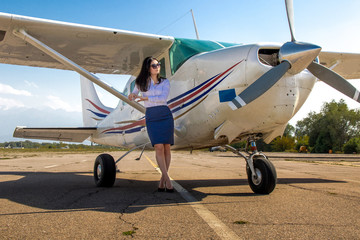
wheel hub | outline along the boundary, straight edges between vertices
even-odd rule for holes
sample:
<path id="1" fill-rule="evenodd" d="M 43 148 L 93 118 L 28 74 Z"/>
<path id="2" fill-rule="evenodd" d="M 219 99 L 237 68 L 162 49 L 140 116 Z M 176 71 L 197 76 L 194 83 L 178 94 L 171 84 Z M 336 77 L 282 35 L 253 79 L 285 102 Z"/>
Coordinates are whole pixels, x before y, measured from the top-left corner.
<path id="1" fill-rule="evenodd" d="M 100 163 L 97 167 L 97 175 L 99 179 L 101 177 L 102 167 L 101 169 L 101 165 Z"/>
<path id="2" fill-rule="evenodd" d="M 261 181 L 262 183 L 262 176 L 261 171 L 257 168 L 255 168 L 255 173 L 257 174 L 252 174 L 252 180 L 253 184 L 257 186 L 260 185 Z"/>

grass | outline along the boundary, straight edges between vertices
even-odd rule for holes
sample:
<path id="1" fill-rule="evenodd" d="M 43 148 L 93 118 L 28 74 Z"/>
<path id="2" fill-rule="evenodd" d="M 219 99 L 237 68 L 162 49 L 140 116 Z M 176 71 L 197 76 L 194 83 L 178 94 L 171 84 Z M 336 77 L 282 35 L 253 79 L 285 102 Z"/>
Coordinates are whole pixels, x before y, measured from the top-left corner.
<path id="1" fill-rule="evenodd" d="M 131 236 L 137 232 L 135 230 L 139 229 L 135 227 L 133 227 L 133 229 L 129 231 L 128 231 L 121 233 L 125 236 Z"/>
<path id="2" fill-rule="evenodd" d="M 315 164 L 319 163 L 317 161 L 309 160 L 303 160 L 289 159 L 284 159 L 284 161 L 300 162 L 307 163 L 317 163 Z"/>

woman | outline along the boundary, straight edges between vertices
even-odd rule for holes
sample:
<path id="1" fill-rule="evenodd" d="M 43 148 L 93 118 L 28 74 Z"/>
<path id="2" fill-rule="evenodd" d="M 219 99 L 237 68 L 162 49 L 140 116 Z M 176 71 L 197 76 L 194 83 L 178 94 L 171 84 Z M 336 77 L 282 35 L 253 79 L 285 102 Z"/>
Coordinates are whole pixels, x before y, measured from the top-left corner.
<path id="1" fill-rule="evenodd" d="M 148 57 L 144 59 L 141 70 L 135 81 L 135 87 L 132 93 L 127 98 L 132 101 L 139 98 L 138 102 L 143 101 L 146 108 L 145 116 L 146 120 L 147 131 L 152 144 L 155 149 L 156 157 L 157 162 L 162 174 L 158 188 L 159 193 L 165 191 L 170 192 L 175 192 L 168 174 L 171 159 L 170 146 L 174 144 L 174 122 L 172 114 L 167 105 L 167 100 L 170 89 L 170 84 L 168 79 L 162 78 L 160 76 L 160 64 L 156 58 Z M 141 96 L 138 96 L 139 92 L 141 92 Z"/>

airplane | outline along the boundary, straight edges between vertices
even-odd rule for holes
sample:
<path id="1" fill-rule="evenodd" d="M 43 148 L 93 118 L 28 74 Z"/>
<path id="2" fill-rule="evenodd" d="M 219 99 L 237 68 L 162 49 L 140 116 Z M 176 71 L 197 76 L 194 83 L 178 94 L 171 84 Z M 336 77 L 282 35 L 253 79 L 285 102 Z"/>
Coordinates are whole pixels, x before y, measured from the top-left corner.
<path id="1" fill-rule="evenodd" d="M 0 63 L 71 70 L 80 74 L 82 106 L 84 126 L 71 128 L 39 128 L 17 127 L 14 132 L 14 137 L 75 142 L 82 142 L 87 139 L 95 143 L 128 148 L 131 149 L 117 160 L 108 154 L 102 154 L 97 157 L 94 164 L 94 176 L 96 187 L 112 187 L 116 177 L 116 164 L 131 151 L 138 149 L 152 148 L 146 131 L 143 103 L 128 100 L 127 95 L 132 92 L 135 84 L 135 77 L 139 72 L 142 60 L 148 56 L 156 57 L 161 64 L 161 75 L 169 79 L 171 84 L 171 89 L 167 104 L 173 113 L 175 124 L 175 143 L 172 149 L 196 149 L 217 146 L 224 146 L 245 159 L 248 182 L 253 192 L 259 194 L 269 194 L 276 188 L 277 176 L 275 167 L 264 153 L 257 150 L 255 141 L 261 138 L 268 143 L 276 137 L 282 135 L 288 122 L 303 105 L 317 80 L 321 80 L 356 101 L 360 102 L 359 91 L 345 79 L 360 79 L 360 54 L 327 52 L 321 51 L 321 47 L 308 43 L 299 42 L 295 38 L 294 29 L 293 4 L 291 0 L 285 1 L 291 37 L 291 41 L 284 43 L 256 43 L 247 45 L 212 41 L 179 38 L 55 21 L 4 13 L 0 13 Z M 123 92 L 119 91 L 97 77 L 94 73 L 115 74 L 130 75 Z M 94 83 L 120 99 L 116 108 L 111 108 L 102 104 L 97 95 Z M 245 151 L 237 150 L 229 145 L 246 139 L 247 143 Z"/>

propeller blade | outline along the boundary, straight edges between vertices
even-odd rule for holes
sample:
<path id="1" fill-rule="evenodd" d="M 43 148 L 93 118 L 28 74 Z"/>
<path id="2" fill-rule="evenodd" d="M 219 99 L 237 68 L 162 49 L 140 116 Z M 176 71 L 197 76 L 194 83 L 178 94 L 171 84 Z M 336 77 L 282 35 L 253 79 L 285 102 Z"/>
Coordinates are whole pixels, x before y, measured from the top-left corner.
<path id="1" fill-rule="evenodd" d="M 307 68 L 313 75 L 330 86 L 334 88 L 342 93 L 360 103 L 360 97 L 359 90 L 358 90 L 345 79 L 341 76 L 339 75 L 335 72 L 315 62 L 312 62 Z"/>
<path id="2" fill-rule="evenodd" d="M 264 74 L 254 82 L 230 102 L 228 103 L 230 107 L 234 110 L 238 109 L 244 106 L 257 98 L 263 94 L 269 89 L 280 79 L 281 79 L 291 66 L 288 61 L 283 61 L 282 63 L 275 67 L 270 70 Z"/>
<path id="3" fill-rule="evenodd" d="M 289 25 L 291 36 L 291 41 L 294 42 L 296 41 L 295 38 L 294 18 L 293 4 L 293 0 L 285 0 L 285 3 L 287 15 Z"/>

